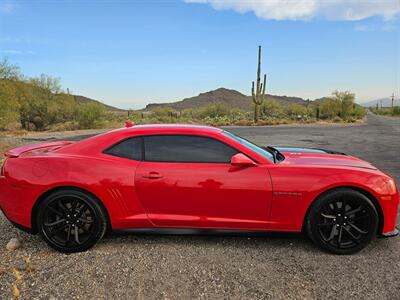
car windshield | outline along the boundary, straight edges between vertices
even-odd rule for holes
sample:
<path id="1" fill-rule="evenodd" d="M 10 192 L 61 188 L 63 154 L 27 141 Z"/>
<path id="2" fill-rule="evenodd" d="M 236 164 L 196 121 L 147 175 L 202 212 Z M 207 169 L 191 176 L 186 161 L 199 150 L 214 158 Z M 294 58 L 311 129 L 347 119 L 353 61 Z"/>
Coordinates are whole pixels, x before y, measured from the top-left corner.
<path id="1" fill-rule="evenodd" d="M 273 162 L 275 161 L 274 156 L 272 153 L 247 140 L 243 138 L 233 134 L 227 131 L 223 131 L 222 133 L 232 139 L 238 142 L 255 152 L 263 156 L 269 160 Z"/>

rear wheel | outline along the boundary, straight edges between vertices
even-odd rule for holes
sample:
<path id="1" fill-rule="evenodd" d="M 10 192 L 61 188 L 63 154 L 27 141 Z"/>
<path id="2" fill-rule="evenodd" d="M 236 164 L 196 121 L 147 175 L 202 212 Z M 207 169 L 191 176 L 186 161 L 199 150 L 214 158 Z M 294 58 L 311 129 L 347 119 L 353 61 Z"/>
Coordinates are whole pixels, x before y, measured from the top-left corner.
<path id="1" fill-rule="evenodd" d="M 63 189 L 55 192 L 49 195 L 40 205 L 36 221 L 40 234 L 49 246 L 58 251 L 68 253 L 85 251 L 93 246 L 104 236 L 107 226 L 107 220 L 105 211 L 96 198 L 91 195 L 78 190 L 70 189 Z"/>
<path id="2" fill-rule="evenodd" d="M 338 254 L 351 254 L 359 251 L 369 244 L 376 235 L 378 224 L 378 214 L 371 200 L 360 192 L 350 189 L 343 188 L 331 191 L 325 194 L 316 201 L 311 208 L 307 217 L 306 224 L 307 233 L 313 242 L 320 247 L 331 252 Z"/>

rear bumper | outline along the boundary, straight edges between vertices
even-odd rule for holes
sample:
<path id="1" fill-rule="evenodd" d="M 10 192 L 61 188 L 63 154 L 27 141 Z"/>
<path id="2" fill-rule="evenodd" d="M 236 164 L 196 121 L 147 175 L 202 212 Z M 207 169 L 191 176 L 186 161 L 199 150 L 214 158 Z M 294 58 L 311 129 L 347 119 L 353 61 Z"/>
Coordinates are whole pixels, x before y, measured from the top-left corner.
<path id="1" fill-rule="evenodd" d="M 31 213 L 33 204 L 36 197 L 36 190 L 27 187 L 13 181 L 7 178 L 1 177 L 0 180 L 0 208 L 8 220 L 14 224 L 17 227 L 28 232 L 31 227 Z"/>
<path id="2" fill-rule="evenodd" d="M 10 219 L 9 218 L 2 208 L 0 207 L 1 212 L 2 212 L 9 222 L 15 227 L 22 231 L 23 231 L 27 233 L 34 234 L 33 230 L 30 228 L 23 225 L 19 224 L 15 222 Z"/>

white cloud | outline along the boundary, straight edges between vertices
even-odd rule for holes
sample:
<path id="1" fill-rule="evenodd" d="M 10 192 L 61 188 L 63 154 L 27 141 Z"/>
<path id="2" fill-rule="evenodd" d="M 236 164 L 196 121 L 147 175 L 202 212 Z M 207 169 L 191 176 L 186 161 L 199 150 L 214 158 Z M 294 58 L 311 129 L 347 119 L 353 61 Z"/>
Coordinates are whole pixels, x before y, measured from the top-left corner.
<path id="1" fill-rule="evenodd" d="M 320 17 L 330 20 L 342 20 L 351 21 L 360 20 L 375 16 L 383 17 L 386 21 L 392 19 L 400 15 L 400 0 L 183 0 L 188 3 L 198 3 L 209 4 L 214 8 L 218 10 L 232 9 L 240 13 L 252 12 L 258 17 L 262 19 L 273 20 L 307 20 Z"/>
<path id="2" fill-rule="evenodd" d="M 4 1 L 6 2 L 0 2 L 0 13 L 7 14 L 12 14 L 15 10 L 15 5 L 9 1 Z"/>

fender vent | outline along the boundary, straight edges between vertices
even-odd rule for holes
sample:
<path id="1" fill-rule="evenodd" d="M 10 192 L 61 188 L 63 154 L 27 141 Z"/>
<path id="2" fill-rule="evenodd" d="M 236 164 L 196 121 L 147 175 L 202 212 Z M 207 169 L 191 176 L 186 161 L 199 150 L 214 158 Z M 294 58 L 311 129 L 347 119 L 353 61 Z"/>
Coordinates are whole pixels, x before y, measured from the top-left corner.
<path id="1" fill-rule="evenodd" d="M 111 197 L 115 202 L 118 206 L 120 211 L 123 215 L 130 215 L 132 210 L 131 209 L 128 204 L 125 200 L 119 189 L 115 188 L 112 188 L 108 189 L 108 193 L 109 193 Z"/>

